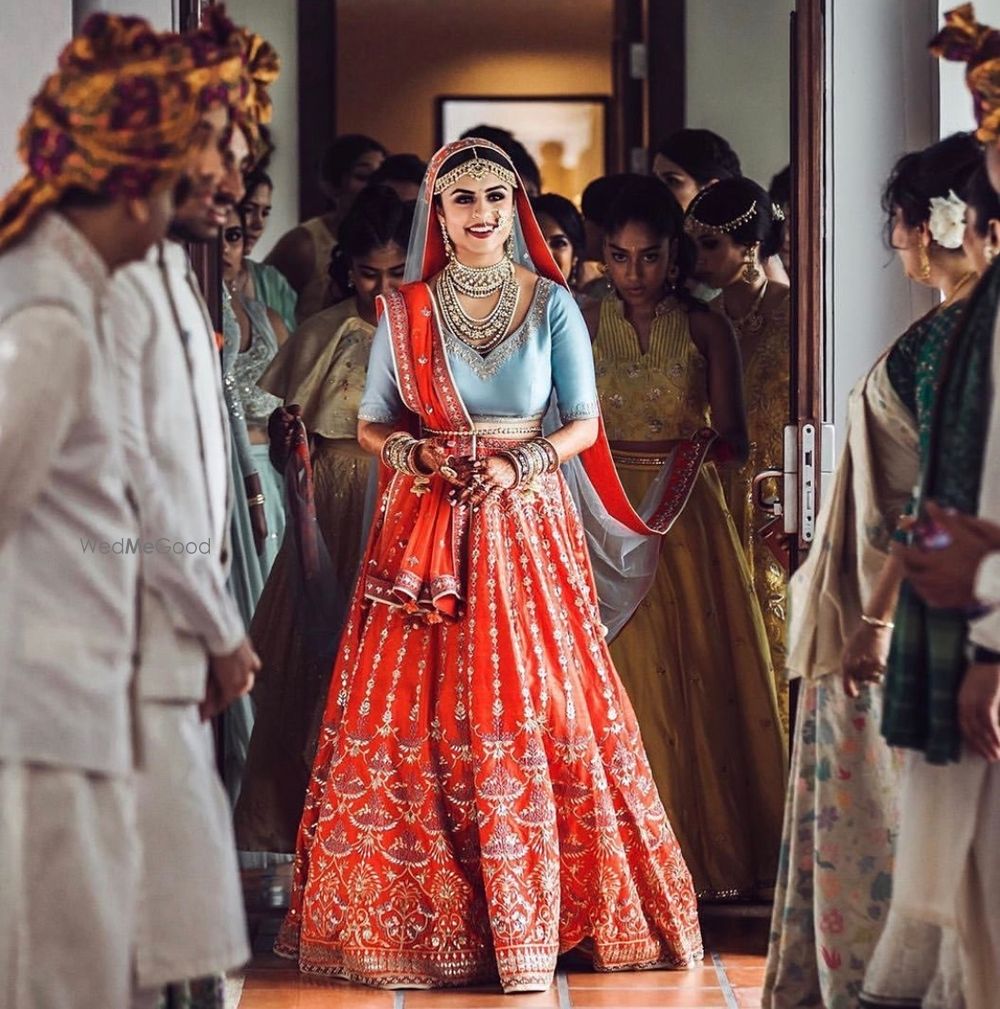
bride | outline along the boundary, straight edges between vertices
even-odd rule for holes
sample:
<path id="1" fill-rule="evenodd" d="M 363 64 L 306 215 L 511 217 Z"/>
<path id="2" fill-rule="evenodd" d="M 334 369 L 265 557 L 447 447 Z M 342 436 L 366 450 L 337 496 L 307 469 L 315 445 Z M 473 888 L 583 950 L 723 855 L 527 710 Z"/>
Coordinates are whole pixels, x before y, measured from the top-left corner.
<path id="1" fill-rule="evenodd" d="M 549 988 L 559 953 L 581 946 L 599 970 L 692 966 L 703 957 L 692 881 L 655 789 L 630 704 L 608 655 L 584 533 L 559 466 L 577 455 L 609 517 L 638 533 L 652 532 L 632 511 L 616 478 L 601 426 L 588 331 L 545 243 L 516 172 L 504 152 L 487 142 L 469 138 L 441 149 L 431 161 L 418 202 L 404 286 L 384 298 L 359 417 L 359 442 L 381 460 L 380 501 L 335 667 L 297 843 L 292 901 L 275 948 L 307 971 L 384 987 L 439 987 L 499 981 L 506 992 Z M 543 439 L 540 420 L 554 390 L 563 427 Z"/>

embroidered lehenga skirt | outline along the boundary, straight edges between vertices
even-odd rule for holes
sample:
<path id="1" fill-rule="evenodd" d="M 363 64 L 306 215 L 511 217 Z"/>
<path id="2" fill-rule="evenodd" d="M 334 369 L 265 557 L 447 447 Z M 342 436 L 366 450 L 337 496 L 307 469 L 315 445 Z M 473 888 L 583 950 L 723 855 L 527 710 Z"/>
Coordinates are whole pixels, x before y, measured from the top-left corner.
<path id="1" fill-rule="evenodd" d="M 580 946 L 599 970 L 691 966 L 703 957 L 692 881 L 654 785 L 632 708 L 609 658 L 580 522 L 560 474 L 542 478 L 535 493 L 506 492 L 472 512 L 464 549 L 464 606 L 458 620 L 428 624 L 402 609 L 365 599 L 366 578 L 358 584 L 335 668 L 298 840 L 291 907 L 276 944 L 277 952 L 297 959 L 301 970 L 386 987 L 438 987 L 499 981 L 506 991 L 539 989 L 551 984 L 558 954 Z M 387 497 L 379 522 L 391 521 L 392 495 Z"/>

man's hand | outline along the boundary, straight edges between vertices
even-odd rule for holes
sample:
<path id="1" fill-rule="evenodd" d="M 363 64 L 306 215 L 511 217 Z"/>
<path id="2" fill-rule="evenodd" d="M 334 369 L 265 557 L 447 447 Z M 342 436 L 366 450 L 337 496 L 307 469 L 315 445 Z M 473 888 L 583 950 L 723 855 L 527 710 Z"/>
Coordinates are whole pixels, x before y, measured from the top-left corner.
<path id="1" fill-rule="evenodd" d="M 970 749 L 990 762 L 1000 761 L 1000 664 L 986 663 L 973 663 L 967 670 L 959 691 L 958 700 L 958 717 L 963 738 Z"/>
<path id="2" fill-rule="evenodd" d="M 905 576 L 924 601 L 931 606 L 944 609 L 968 608 L 975 605 L 974 584 L 980 564 L 987 554 L 1000 550 L 1000 526 L 986 520 L 948 510 L 930 502 L 926 505 L 928 517 L 945 532 L 951 541 L 947 546 L 931 550 L 916 546 L 897 548 L 896 552 L 903 564 Z"/>
<path id="3" fill-rule="evenodd" d="M 252 646 L 249 638 L 245 638 L 236 650 L 226 655 L 210 657 L 206 697 L 200 707 L 201 718 L 206 720 L 222 712 L 237 698 L 247 693 L 252 689 L 256 673 L 261 667 L 260 660 Z"/>

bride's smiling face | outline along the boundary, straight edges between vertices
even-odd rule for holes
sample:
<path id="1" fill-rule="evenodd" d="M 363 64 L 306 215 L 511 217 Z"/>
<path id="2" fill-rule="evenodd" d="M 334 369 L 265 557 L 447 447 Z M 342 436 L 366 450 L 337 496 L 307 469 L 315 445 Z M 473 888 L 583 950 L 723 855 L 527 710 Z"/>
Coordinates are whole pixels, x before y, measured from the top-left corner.
<path id="1" fill-rule="evenodd" d="M 497 176 L 490 174 L 478 180 L 466 175 L 441 195 L 439 210 L 459 260 L 473 264 L 497 262 L 503 254 L 504 243 L 511 232 L 514 216 L 514 198 L 512 188 Z"/>

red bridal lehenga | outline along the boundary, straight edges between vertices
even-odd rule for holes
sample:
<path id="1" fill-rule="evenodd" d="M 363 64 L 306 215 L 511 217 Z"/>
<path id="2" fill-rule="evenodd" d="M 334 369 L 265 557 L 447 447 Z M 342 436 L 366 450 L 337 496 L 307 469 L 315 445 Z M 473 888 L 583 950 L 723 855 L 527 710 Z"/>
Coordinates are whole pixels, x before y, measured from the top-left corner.
<path id="1" fill-rule="evenodd" d="M 559 954 L 579 946 L 600 970 L 693 966 L 703 955 L 692 881 L 655 789 L 632 709 L 608 655 L 583 529 L 561 473 L 545 476 L 532 492 L 506 492 L 476 509 L 448 506 L 445 483 L 436 477 L 425 494 L 406 475 L 383 473 L 383 494 L 333 674 L 298 840 L 291 905 L 276 944 L 277 952 L 297 959 L 301 970 L 384 987 L 437 987 L 499 982 L 507 992 L 549 987 Z M 414 283 L 388 298 L 389 330 L 401 397 L 425 430 L 453 432 L 457 454 L 491 454 L 527 437 L 538 419 L 478 421 L 467 413 L 452 379 L 428 286 Z M 539 272 L 555 272 L 519 189 L 520 227 Z M 468 145 L 461 142 L 442 151 L 430 165 L 425 202 L 441 164 Z"/>

